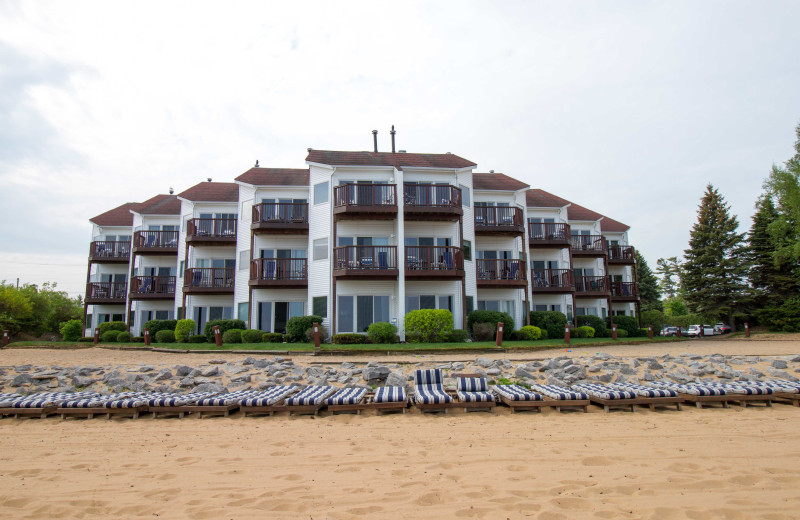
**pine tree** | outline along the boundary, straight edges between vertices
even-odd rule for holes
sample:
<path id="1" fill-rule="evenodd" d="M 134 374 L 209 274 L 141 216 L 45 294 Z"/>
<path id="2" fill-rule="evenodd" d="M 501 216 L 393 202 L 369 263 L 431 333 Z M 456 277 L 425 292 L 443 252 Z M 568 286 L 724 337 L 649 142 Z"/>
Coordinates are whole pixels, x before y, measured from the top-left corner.
<path id="1" fill-rule="evenodd" d="M 643 255 L 638 250 L 635 252 L 636 266 L 636 280 L 638 284 L 642 310 L 662 310 L 661 295 L 658 284 L 658 280 L 647 263 Z"/>
<path id="2" fill-rule="evenodd" d="M 689 247 L 685 252 L 684 272 L 682 282 L 686 303 L 693 312 L 709 316 L 726 316 L 729 324 L 733 324 L 733 311 L 745 296 L 746 288 L 744 282 L 747 266 L 743 253 L 742 243 L 744 234 L 737 233 L 738 224 L 737 217 L 729 215 L 729 207 L 719 192 L 709 183 L 698 210 L 698 219 L 690 233 Z"/>
<path id="3" fill-rule="evenodd" d="M 781 305 L 785 299 L 797 295 L 799 290 L 796 265 L 790 255 L 777 253 L 782 249 L 791 248 L 791 237 L 786 235 L 790 226 L 776 225 L 785 219 L 776 209 L 769 193 L 760 196 L 756 204 L 756 212 L 752 218 L 753 222 L 748 237 L 747 259 L 749 266 L 748 278 L 752 287 L 756 293 L 756 301 L 761 305 Z M 782 236 L 777 235 L 778 231 L 784 232 Z"/>
<path id="4" fill-rule="evenodd" d="M 665 259 L 660 257 L 657 261 L 657 267 L 656 272 L 660 278 L 659 284 L 659 288 L 663 296 L 667 299 L 675 298 L 679 292 L 682 268 L 676 257 L 670 257 Z"/>
<path id="5" fill-rule="evenodd" d="M 794 277 L 796 281 L 800 281 L 800 270 L 796 267 L 800 262 L 800 124 L 796 128 L 795 155 L 785 163 L 783 168 L 773 165 L 772 171 L 764 186 L 773 200 L 777 217 L 768 226 L 768 232 L 774 241 L 776 267 L 783 265 L 794 265 Z"/>

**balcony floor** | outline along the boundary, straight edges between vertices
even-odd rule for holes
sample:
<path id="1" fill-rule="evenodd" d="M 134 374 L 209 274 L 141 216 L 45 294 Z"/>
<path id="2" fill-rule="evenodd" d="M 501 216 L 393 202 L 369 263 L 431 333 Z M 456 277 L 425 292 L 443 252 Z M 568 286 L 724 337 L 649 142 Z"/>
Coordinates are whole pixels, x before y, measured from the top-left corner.
<path id="1" fill-rule="evenodd" d="M 234 295 L 234 290 L 233 286 L 227 287 L 206 287 L 184 286 L 183 290 L 184 294 L 191 295 Z"/>
<path id="2" fill-rule="evenodd" d="M 309 230 L 309 226 L 307 221 L 299 222 L 285 222 L 281 221 L 275 222 L 263 221 L 265 222 L 255 222 L 251 224 L 251 229 L 254 234 L 297 234 L 299 235 L 308 234 Z"/>
<path id="3" fill-rule="evenodd" d="M 332 275 L 338 279 L 347 280 L 367 280 L 390 279 L 396 279 L 399 275 L 399 269 L 334 269 Z"/>
<path id="4" fill-rule="evenodd" d="M 276 280 L 272 279 L 268 280 L 260 279 L 251 279 L 248 283 L 250 287 L 255 289 L 262 288 L 268 289 L 289 288 L 307 288 L 308 284 L 308 280 Z"/>

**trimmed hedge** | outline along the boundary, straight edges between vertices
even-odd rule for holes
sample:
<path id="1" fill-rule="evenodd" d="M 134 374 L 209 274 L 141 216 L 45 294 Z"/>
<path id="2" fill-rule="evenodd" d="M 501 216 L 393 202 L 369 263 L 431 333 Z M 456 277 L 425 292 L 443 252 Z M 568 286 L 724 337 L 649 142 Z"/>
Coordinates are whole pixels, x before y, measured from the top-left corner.
<path id="1" fill-rule="evenodd" d="M 98 327 L 101 338 L 105 332 L 114 330 L 119 332 L 127 330 L 127 325 L 122 321 L 113 321 L 109 322 L 100 323 Z"/>
<path id="2" fill-rule="evenodd" d="M 468 331 L 464 329 L 453 329 L 447 339 L 447 342 L 460 343 L 466 342 L 469 337 Z"/>
<path id="3" fill-rule="evenodd" d="M 397 336 L 397 327 L 388 322 L 375 322 L 368 326 L 367 335 L 372 343 L 387 344 L 394 343 Z"/>
<path id="4" fill-rule="evenodd" d="M 472 328 L 473 336 L 476 341 L 489 341 L 495 337 L 496 329 L 495 323 L 475 323 Z"/>
<path id="5" fill-rule="evenodd" d="M 332 336 L 332 344 L 366 344 L 366 336 L 361 334 L 351 333 L 342 333 Z"/>
<path id="6" fill-rule="evenodd" d="M 205 324 L 203 332 L 209 343 L 214 343 L 214 337 L 213 326 L 219 326 L 220 332 L 223 336 L 226 331 L 233 329 L 245 330 L 247 328 L 245 322 L 237 319 L 227 320 L 220 319 L 218 320 L 213 320 L 209 321 Z"/>
<path id="7" fill-rule="evenodd" d="M 187 338 L 187 343 L 194 344 L 200 344 L 205 343 L 207 342 L 207 338 L 203 335 L 192 335 Z"/>
<path id="8" fill-rule="evenodd" d="M 518 331 L 516 331 L 517 339 L 525 341 L 534 341 L 540 339 L 542 332 L 540 328 L 535 326 L 524 326 Z"/>
<path id="9" fill-rule="evenodd" d="M 617 337 L 620 338 L 624 338 L 629 337 L 629 334 L 627 330 L 618 328 L 617 331 Z"/>
<path id="10" fill-rule="evenodd" d="M 263 331 L 255 329 L 244 330 L 241 334 L 241 339 L 243 343 L 261 343 L 263 335 Z"/>
<path id="11" fill-rule="evenodd" d="M 159 330 L 155 335 L 156 343 L 175 343 L 175 337 L 174 330 Z M 168 321 L 167 319 L 163 321 Z"/>
<path id="12" fill-rule="evenodd" d="M 638 319 L 632 316 L 614 316 L 613 319 L 618 331 L 618 336 L 621 329 L 627 330 L 627 337 L 640 337 L 640 330 Z M 610 320 L 607 320 L 608 327 L 610 328 Z M 646 331 L 644 335 L 646 337 Z"/>
<path id="13" fill-rule="evenodd" d="M 576 321 L 578 326 L 588 326 L 594 329 L 594 337 L 610 337 L 610 333 L 606 325 L 605 320 L 597 316 L 589 315 L 576 316 Z"/>
<path id="14" fill-rule="evenodd" d="M 144 343 L 144 337 L 142 336 L 135 336 L 133 337 L 132 337 L 131 341 L 135 343 Z"/>
<path id="15" fill-rule="evenodd" d="M 145 322 L 142 328 L 142 332 L 145 329 L 149 329 L 151 337 L 155 337 L 158 332 L 162 330 L 168 330 L 173 332 L 173 337 L 177 324 L 177 320 L 150 320 Z"/>
<path id="16" fill-rule="evenodd" d="M 663 312 L 656 310 L 648 310 L 642 312 L 642 321 L 643 325 L 652 325 L 654 333 L 656 334 L 664 328 L 666 322 L 666 318 Z"/>
<path id="17" fill-rule="evenodd" d="M 595 336 L 595 331 L 592 327 L 588 326 L 582 326 L 576 327 L 571 329 L 571 336 L 577 338 L 591 338 Z"/>
<path id="18" fill-rule="evenodd" d="M 408 313 L 405 317 L 405 325 L 406 341 L 414 343 L 437 343 L 446 341 L 453 329 L 453 318 L 452 314 L 449 310 L 441 309 L 420 309 Z"/>
<path id="19" fill-rule="evenodd" d="M 267 332 L 262 334 L 262 342 L 267 343 L 282 343 L 284 339 L 283 334 L 279 333 Z"/>
<path id="20" fill-rule="evenodd" d="M 63 341 L 77 341 L 81 338 L 82 334 L 82 324 L 81 320 L 75 319 L 63 323 L 60 328 L 60 333 L 62 337 Z"/>
<path id="21" fill-rule="evenodd" d="M 547 330 L 547 337 L 553 339 L 560 338 L 564 336 L 567 323 L 567 319 L 566 315 L 558 311 L 532 311 L 530 314 L 530 321 L 532 326 L 536 326 L 543 330 Z"/>
<path id="22" fill-rule="evenodd" d="M 176 341 L 180 343 L 186 342 L 188 338 L 194 331 L 196 327 L 195 321 L 191 319 L 182 319 L 177 321 L 176 326 L 174 330 Z"/>
<path id="23" fill-rule="evenodd" d="M 222 334 L 223 343 L 227 344 L 242 343 L 242 335 L 243 329 L 229 329 Z"/>
<path id="24" fill-rule="evenodd" d="M 305 332 L 316 322 L 321 324 L 323 320 L 322 317 L 314 315 L 310 315 L 306 316 L 296 316 L 289 319 L 286 325 L 286 333 L 285 337 L 288 342 L 304 342 L 308 341 Z"/>
<path id="25" fill-rule="evenodd" d="M 93 342 L 94 338 L 92 337 L 81 337 L 76 341 L 81 342 L 89 342 L 89 343 Z"/>
<path id="26" fill-rule="evenodd" d="M 476 310 L 469 313 L 467 320 L 467 329 L 475 336 L 473 325 L 476 323 L 491 323 L 496 330 L 497 323 L 500 322 L 504 323 L 503 339 L 507 341 L 511 340 L 514 332 L 515 324 L 512 316 L 504 312 L 494 311 Z"/>
<path id="27" fill-rule="evenodd" d="M 112 343 L 117 342 L 118 337 L 122 331 L 116 330 L 108 330 L 101 334 L 100 337 L 102 343 Z"/>
<path id="28" fill-rule="evenodd" d="M 118 334 L 116 341 L 121 343 L 126 342 L 131 342 L 133 337 L 131 333 L 127 331 L 123 331 Z"/>
<path id="29" fill-rule="evenodd" d="M 541 334 L 540 339 L 548 339 L 549 335 L 548 330 L 546 329 L 541 329 Z"/>

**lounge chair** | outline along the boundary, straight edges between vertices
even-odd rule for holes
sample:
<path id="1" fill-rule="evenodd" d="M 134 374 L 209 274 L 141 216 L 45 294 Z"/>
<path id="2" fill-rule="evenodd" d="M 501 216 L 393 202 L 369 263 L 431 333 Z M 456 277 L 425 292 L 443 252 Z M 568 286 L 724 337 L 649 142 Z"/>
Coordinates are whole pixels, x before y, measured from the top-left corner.
<path id="1" fill-rule="evenodd" d="M 616 389 L 602 384 L 586 383 L 573 385 L 570 388 L 575 391 L 585 393 L 591 402 L 603 406 L 607 413 L 616 408 L 625 409 L 629 408 L 631 412 L 635 412 L 635 405 L 637 400 L 637 396 L 634 392 Z"/>
<path id="2" fill-rule="evenodd" d="M 369 409 L 376 409 L 376 414 L 379 415 L 384 412 L 391 412 L 400 411 L 405 414 L 408 403 L 408 398 L 404 388 L 399 386 L 390 386 L 388 387 L 380 387 L 376 389 L 374 394 L 369 401 Z"/>
<path id="3" fill-rule="evenodd" d="M 721 404 L 724 408 L 728 408 L 731 401 L 735 401 L 724 388 L 694 384 L 681 384 L 662 381 L 660 382 L 648 382 L 645 386 L 673 390 L 679 394 L 685 401 L 694 403 L 697 408 L 701 408 L 705 405 L 716 404 Z"/>
<path id="4" fill-rule="evenodd" d="M 227 417 L 232 412 L 238 409 L 242 400 L 258 394 L 259 390 L 243 390 L 229 393 L 223 393 L 198 399 L 195 404 L 186 406 L 187 411 L 197 413 L 201 419 L 205 415 L 221 415 Z"/>
<path id="5" fill-rule="evenodd" d="M 164 393 L 147 394 L 141 398 L 145 400 L 148 407 L 148 411 L 152 413 L 154 418 L 175 415 L 182 419 L 185 414 L 192 412 L 188 407 L 196 404 L 199 399 L 216 396 L 220 392 L 199 392 L 186 394 Z"/>
<path id="6" fill-rule="evenodd" d="M 459 377 L 457 380 L 457 394 L 459 401 L 458 406 L 463 407 L 465 412 L 472 411 L 486 411 L 493 412 L 495 405 L 495 396 L 489 389 L 486 379 L 482 377 Z"/>
<path id="7" fill-rule="evenodd" d="M 771 407 L 774 392 L 772 388 L 752 385 L 750 385 L 746 382 L 737 382 L 723 383 L 713 382 L 706 385 L 718 388 L 723 388 L 731 398 L 731 401 L 735 402 L 743 407 L 753 404 L 760 403 L 768 407 Z"/>
<path id="8" fill-rule="evenodd" d="M 335 393 L 337 389 L 333 386 L 315 385 L 309 385 L 294 396 L 290 397 L 285 400 L 285 405 L 290 414 L 294 413 L 301 414 L 310 414 L 317 415 L 319 411 L 325 404 L 325 399 Z"/>
<path id="9" fill-rule="evenodd" d="M 288 396 L 300 390 L 299 386 L 293 384 L 289 385 L 273 386 L 266 389 L 244 399 L 240 403 L 240 409 L 243 413 L 245 417 L 249 415 L 272 415 L 277 412 L 288 410 L 283 402 Z"/>
<path id="10" fill-rule="evenodd" d="M 423 412 L 435 412 L 442 411 L 447 412 L 447 408 L 451 407 L 454 399 L 444 390 L 443 385 L 442 371 L 439 369 L 431 369 L 429 370 L 416 370 L 414 378 L 415 384 L 415 405 Z"/>
<path id="11" fill-rule="evenodd" d="M 491 388 L 501 401 L 511 408 L 512 413 L 529 410 L 541 412 L 542 406 L 550 406 L 550 402 L 544 400 L 542 395 L 531 391 L 519 385 L 498 385 Z"/>
<path id="12" fill-rule="evenodd" d="M 612 383 L 607 385 L 618 390 L 622 390 L 632 392 L 637 395 L 636 401 L 635 405 L 648 405 L 652 411 L 659 407 L 663 407 L 675 405 L 678 411 L 682 410 L 682 405 L 684 398 L 680 397 L 676 391 L 664 388 L 657 388 L 631 383 Z"/>
<path id="13" fill-rule="evenodd" d="M 105 415 L 109 419 L 113 416 L 128 416 L 137 419 L 139 414 L 147 409 L 146 401 L 142 398 L 143 394 L 135 392 L 124 392 L 110 395 L 98 395 L 86 398 L 73 398 L 59 403 L 56 413 L 60 414 L 62 420 L 68 417 L 85 417 L 90 419 L 97 415 Z"/>
<path id="14" fill-rule="evenodd" d="M 41 392 L 27 395 L 10 394 L 0 398 L 0 416 L 9 415 L 15 418 L 22 417 L 36 417 L 45 418 L 55 413 L 60 403 L 72 399 L 86 398 L 98 396 L 98 394 L 94 392 L 62 393 Z"/>
<path id="15" fill-rule="evenodd" d="M 339 413 L 353 413 L 360 414 L 362 409 L 366 408 L 365 397 L 368 389 L 360 387 L 347 387 L 339 390 L 325 401 L 328 410 L 334 414 Z"/>
<path id="16" fill-rule="evenodd" d="M 588 407 L 590 403 L 589 397 L 586 393 L 578 391 L 574 391 L 569 388 L 555 385 L 540 385 L 531 385 L 531 390 L 541 394 L 550 400 L 549 405 L 559 411 L 563 408 L 569 409 L 574 408 L 579 408 L 588 413 Z"/>
<path id="17" fill-rule="evenodd" d="M 761 381 L 750 381 L 746 383 L 750 386 L 753 386 L 769 388 L 773 390 L 773 399 L 780 401 L 788 401 L 794 406 L 800 406 L 800 382 L 794 382 L 786 380 L 772 379 L 773 380 Z"/>

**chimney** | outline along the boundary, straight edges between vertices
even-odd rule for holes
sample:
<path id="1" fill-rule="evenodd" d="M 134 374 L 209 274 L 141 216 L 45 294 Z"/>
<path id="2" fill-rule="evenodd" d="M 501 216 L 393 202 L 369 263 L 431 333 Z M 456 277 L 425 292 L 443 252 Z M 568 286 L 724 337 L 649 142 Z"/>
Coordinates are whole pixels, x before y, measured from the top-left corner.
<path id="1" fill-rule="evenodd" d="M 209 182 L 212 182 L 212 178 L 207 178 L 208 183 Z"/>
<path id="2" fill-rule="evenodd" d="M 254 167 L 257 168 L 259 167 L 259 162 L 260 161 L 256 160 Z"/>
<path id="3" fill-rule="evenodd" d="M 395 153 L 395 136 L 396 132 L 393 124 L 390 132 L 391 136 L 391 141 L 392 147 L 391 145 L 392 153 Z"/>
<path id="4" fill-rule="evenodd" d="M 170 195 L 174 194 L 174 190 L 171 186 L 169 189 L 169 193 Z"/>
<path id="5" fill-rule="evenodd" d="M 377 153 L 378 151 L 378 147 L 377 138 L 378 130 L 373 130 L 372 133 L 373 133 L 374 145 L 374 152 Z"/>

